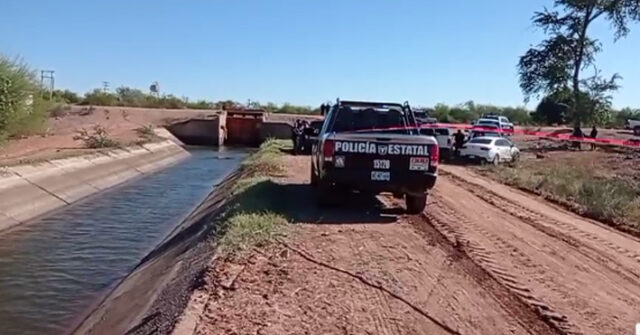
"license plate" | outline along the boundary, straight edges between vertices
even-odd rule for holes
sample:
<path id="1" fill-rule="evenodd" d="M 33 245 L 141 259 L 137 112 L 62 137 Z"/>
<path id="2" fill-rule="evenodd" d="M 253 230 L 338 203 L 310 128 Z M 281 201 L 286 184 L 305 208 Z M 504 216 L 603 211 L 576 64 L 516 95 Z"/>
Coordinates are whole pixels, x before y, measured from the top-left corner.
<path id="1" fill-rule="evenodd" d="M 419 171 L 427 171 L 428 169 L 429 162 L 429 158 L 423 157 L 411 157 L 410 160 L 410 164 L 409 168 L 410 170 Z"/>
<path id="2" fill-rule="evenodd" d="M 376 169 L 390 169 L 390 162 L 389 160 L 381 159 L 375 159 L 373 162 L 373 168 Z"/>
<path id="3" fill-rule="evenodd" d="M 371 180 L 376 181 L 389 181 L 390 179 L 390 172 L 382 171 L 372 171 L 371 174 Z"/>

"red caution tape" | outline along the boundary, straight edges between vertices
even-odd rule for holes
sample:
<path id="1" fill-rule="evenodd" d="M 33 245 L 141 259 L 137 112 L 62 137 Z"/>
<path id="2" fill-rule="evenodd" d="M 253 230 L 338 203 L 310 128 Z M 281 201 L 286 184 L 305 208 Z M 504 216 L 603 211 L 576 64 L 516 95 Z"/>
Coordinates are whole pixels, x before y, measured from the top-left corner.
<path id="1" fill-rule="evenodd" d="M 423 128 L 444 128 L 461 129 L 496 132 L 508 134 L 519 134 L 555 140 L 563 140 L 575 142 L 581 142 L 595 144 L 621 146 L 635 148 L 640 148 L 640 139 L 631 139 L 627 140 L 610 138 L 600 138 L 580 137 L 576 137 L 569 134 L 561 134 L 549 132 L 533 131 L 524 129 L 504 130 L 497 128 L 476 126 L 465 124 L 457 124 L 438 123 L 434 124 L 425 124 L 420 126 Z"/>

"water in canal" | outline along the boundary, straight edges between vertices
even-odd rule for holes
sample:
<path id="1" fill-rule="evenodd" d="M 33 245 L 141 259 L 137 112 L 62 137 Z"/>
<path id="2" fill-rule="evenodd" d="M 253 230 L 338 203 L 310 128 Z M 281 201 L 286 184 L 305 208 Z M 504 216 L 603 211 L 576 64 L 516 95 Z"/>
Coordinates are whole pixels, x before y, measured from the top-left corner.
<path id="1" fill-rule="evenodd" d="M 152 175 L 141 178 L 66 208 L 6 234 L 0 236 L 0 335 L 56 334 L 64 332 L 73 320 L 91 304 L 95 298 L 123 277 L 213 189 L 216 182 L 233 171 L 246 155 L 245 151 L 216 151 L 210 150 L 192 150 L 192 156 L 176 165 Z"/>

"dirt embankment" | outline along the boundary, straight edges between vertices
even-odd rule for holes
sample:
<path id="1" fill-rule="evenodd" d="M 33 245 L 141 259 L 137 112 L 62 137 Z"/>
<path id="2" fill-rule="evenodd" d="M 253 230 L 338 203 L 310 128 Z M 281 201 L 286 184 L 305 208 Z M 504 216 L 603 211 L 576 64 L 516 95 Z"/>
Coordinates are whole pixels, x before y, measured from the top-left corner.
<path id="1" fill-rule="evenodd" d="M 48 119 L 41 135 L 18 139 L 12 139 L 0 145 L 0 165 L 13 165 L 36 160 L 52 159 L 78 155 L 92 151 L 84 148 L 84 142 L 73 140 L 79 130 L 85 129 L 91 132 L 94 126 L 99 126 L 105 129 L 109 138 L 124 146 L 133 144 L 141 139 L 141 133 L 137 130 L 147 127 L 158 127 L 179 119 L 206 115 L 206 111 L 180 110 L 153 110 L 137 108 L 73 106 L 65 114 Z"/>
<path id="2" fill-rule="evenodd" d="M 52 159 L 73 156 L 91 151 L 84 148 L 84 142 L 73 140 L 78 130 L 85 129 L 91 131 L 93 127 L 97 125 L 103 127 L 107 132 L 109 138 L 124 146 L 135 143 L 141 139 L 141 135 L 139 131 L 145 127 L 162 127 L 181 120 L 204 117 L 218 113 L 220 111 L 212 110 L 170 109 L 158 109 L 123 107 L 85 106 L 73 106 L 68 110 L 55 117 L 51 117 L 46 123 L 41 135 L 18 139 L 12 139 L 0 145 L 0 165 L 13 165 L 36 160 Z M 269 114 L 267 121 L 292 123 L 298 118 L 318 119 L 323 117 L 311 115 Z"/>
<path id="3" fill-rule="evenodd" d="M 384 197 L 376 199 L 353 195 L 346 206 L 327 210 L 316 207 L 312 191 L 308 184 L 309 158 L 286 156 L 286 176 L 262 186 L 279 196 L 278 205 L 271 208 L 295 224 L 288 236 L 269 248 L 255 248 L 242 257 L 214 263 L 205 276 L 205 285 L 195 292 L 175 334 L 540 334 L 629 334 L 640 320 L 640 241 L 601 224 L 575 215 L 535 197 L 489 181 L 461 167 L 443 166 L 441 176 L 424 215 L 406 216 L 397 201 Z"/>

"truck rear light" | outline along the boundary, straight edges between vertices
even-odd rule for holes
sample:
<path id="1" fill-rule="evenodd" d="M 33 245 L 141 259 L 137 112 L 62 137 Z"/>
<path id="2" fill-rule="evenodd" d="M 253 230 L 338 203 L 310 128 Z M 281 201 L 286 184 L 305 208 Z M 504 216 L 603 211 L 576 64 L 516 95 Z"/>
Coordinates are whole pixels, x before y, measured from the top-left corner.
<path id="1" fill-rule="evenodd" d="M 437 166 L 439 162 L 439 157 L 440 153 L 439 152 L 439 148 L 437 144 L 436 144 L 429 146 L 429 152 L 431 164 L 431 166 Z"/>
<path id="2" fill-rule="evenodd" d="M 323 156 L 325 161 L 333 161 L 334 152 L 335 148 L 334 144 L 334 140 L 325 140 L 323 146 Z"/>

